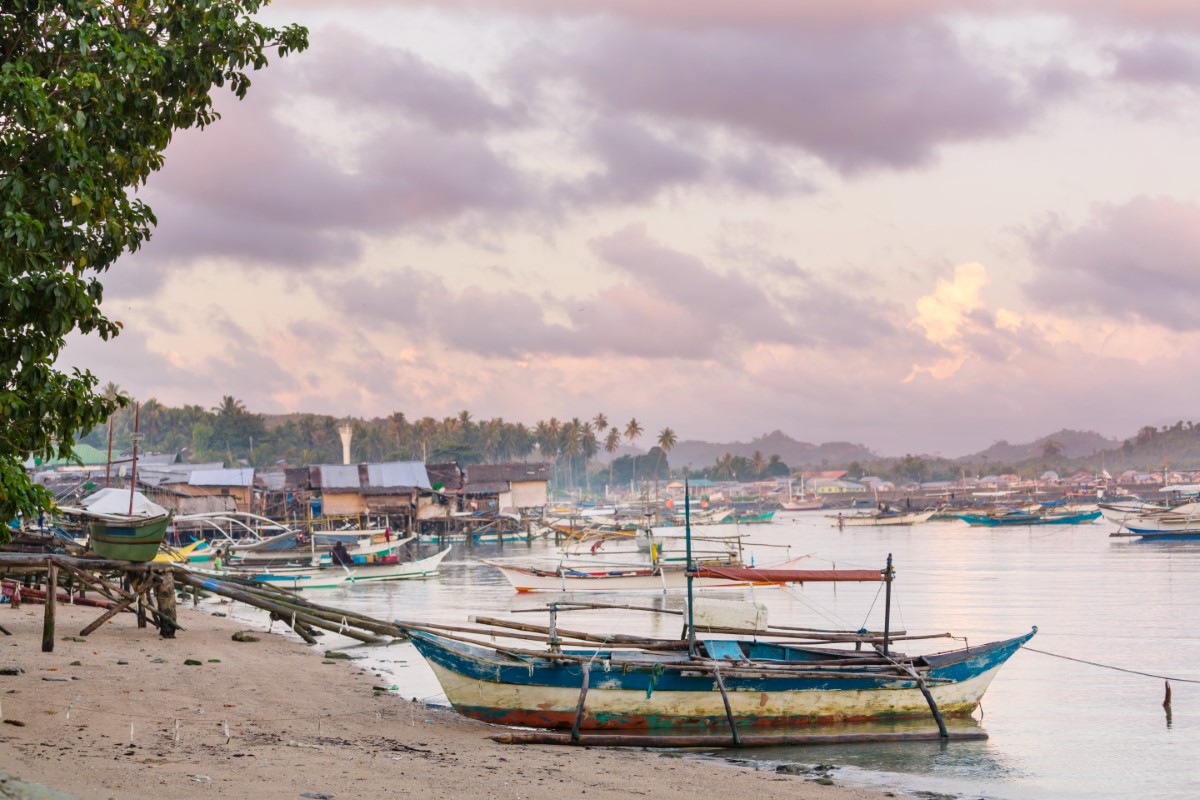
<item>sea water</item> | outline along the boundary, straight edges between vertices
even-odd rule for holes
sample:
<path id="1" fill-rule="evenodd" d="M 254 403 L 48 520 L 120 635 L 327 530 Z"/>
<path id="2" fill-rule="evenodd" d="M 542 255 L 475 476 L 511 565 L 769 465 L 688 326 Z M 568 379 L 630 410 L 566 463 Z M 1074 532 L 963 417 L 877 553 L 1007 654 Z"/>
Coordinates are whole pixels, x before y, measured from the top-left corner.
<path id="1" fill-rule="evenodd" d="M 820 512 L 777 514 L 772 524 L 741 527 L 748 553 L 759 566 L 806 554 L 810 568 L 882 568 L 889 553 L 895 558 L 892 628 L 912 633 L 951 632 L 959 639 L 900 642 L 894 648 L 911 652 L 931 652 L 1017 636 L 1037 624 L 1040 633 L 1000 670 L 974 719 L 991 737 L 981 742 L 868 744 L 714 752 L 769 767 L 787 762 L 837 764 L 839 782 L 1003 800 L 1110 798 L 1181 800 L 1200 797 L 1200 578 L 1200 542 L 1153 543 L 1108 536 L 1117 528 L 1109 523 L 1009 528 L 972 528 L 960 522 L 933 522 L 911 527 L 854 527 L 841 530 Z M 482 558 L 546 558 L 555 553 L 552 542 L 456 547 L 436 578 L 310 592 L 312 600 L 382 618 L 465 625 L 471 615 L 508 616 L 526 622 L 545 624 L 552 594 L 515 594 L 497 570 L 478 561 Z M 752 598 L 767 605 L 772 623 L 834 629 L 883 629 L 884 602 L 880 584 L 812 584 L 782 588 L 722 590 L 719 596 Z M 361 649 L 404 698 L 445 703 L 432 673 L 409 643 Z M 680 616 L 608 608 L 559 614 L 559 627 L 673 637 L 681 630 Z M 584 594 L 592 602 L 681 608 L 682 593 Z M 1172 678 L 1172 706 L 1164 710 L 1164 680 L 1114 668 Z M 901 725 L 901 729 L 935 729 L 933 722 Z M 322 641 L 322 649 L 345 643 L 331 634 Z"/>

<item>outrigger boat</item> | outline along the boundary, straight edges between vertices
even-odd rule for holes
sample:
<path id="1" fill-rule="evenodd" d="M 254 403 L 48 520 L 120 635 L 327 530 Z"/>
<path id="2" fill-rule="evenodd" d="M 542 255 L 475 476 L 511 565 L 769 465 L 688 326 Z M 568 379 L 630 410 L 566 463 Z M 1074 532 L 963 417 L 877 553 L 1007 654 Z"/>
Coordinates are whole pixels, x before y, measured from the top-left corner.
<path id="1" fill-rule="evenodd" d="M 595 563 L 588 565 L 567 562 L 548 568 L 489 560 L 481 561 L 499 570 L 517 592 L 644 591 L 665 591 L 687 589 L 687 572 L 684 564 L 665 563 L 640 565 L 599 564 Z M 726 588 L 748 586 L 778 586 L 792 581 L 774 579 L 780 571 L 794 570 L 803 559 L 799 558 L 762 569 L 747 569 L 745 575 L 704 577 L 695 579 L 696 588 Z"/>
<path id="2" fill-rule="evenodd" d="M 877 508 L 870 511 L 847 514 L 840 513 L 826 516 L 839 528 L 857 526 L 908 526 L 923 523 L 931 519 L 936 514 L 934 510 L 918 512 L 903 512 L 889 508 Z"/>
<path id="3" fill-rule="evenodd" d="M 839 741 L 986 738 L 982 731 L 949 732 L 942 715 L 966 716 L 974 710 L 998 670 L 1037 630 L 1006 640 L 928 655 L 910 656 L 892 651 L 895 640 L 923 638 L 890 631 L 890 600 L 894 572 L 890 555 L 883 570 L 790 571 L 788 578 L 811 581 L 884 581 L 887 597 L 882 633 L 768 627 L 759 619 L 706 628 L 703 634 L 696 622 L 693 592 L 688 592 L 686 635 L 678 641 L 564 630 L 557 627 L 558 604 L 551 604 L 550 626 L 542 627 L 492 619 L 472 620 L 491 627 L 473 628 L 397 621 L 432 668 L 453 708 L 467 717 L 507 725 L 565 730 L 570 733 L 511 733 L 495 738 L 504 742 L 650 746 L 735 746 Z M 931 713 L 938 724 L 938 732 L 806 736 L 744 735 L 747 728 L 918 717 Z M 689 578 L 752 579 L 756 569 L 688 566 Z M 544 640 L 545 650 L 494 644 L 496 636 Z M 653 729 L 676 728 L 672 735 L 645 735 Z M 732 633 L 743 638 L 719 639 L 712 633 Z M 564 641 L 589 644 L 585 647 L 564 647 Z M 855 649 L 837 649 L 835 643 L 853 644 Z M 591 731 L 616 731 L 618 735 L 597 734 Z"/>
<path id="4" fill-rule="evenodd" d="M 232 575 L 292 590 L 325 589 L 364 583 L 424 578 L 433 576 L 438 572 L 441 563 L 452 548 L 448 546 L 434 555 L 415 561 L 381 565 L 330 566 L 313 568 L 288 568 L 269 570 L 235 569 L 223 570 L 220 574 Z M 203 570 L 194 570 L 214 575 L 219 573 Z"/>
<path id="5" fill-rule="evenodd" d="M 990 514 L 958 514 L 958 518 L 975 527 L 1025 526 L 1042 525 L 1074 525 L 1094 521 L 1101 516 L 1101 511 L 1073 514 L 1033 513 L 1023 510 L 1011 509 L 1000 513 Z"/>

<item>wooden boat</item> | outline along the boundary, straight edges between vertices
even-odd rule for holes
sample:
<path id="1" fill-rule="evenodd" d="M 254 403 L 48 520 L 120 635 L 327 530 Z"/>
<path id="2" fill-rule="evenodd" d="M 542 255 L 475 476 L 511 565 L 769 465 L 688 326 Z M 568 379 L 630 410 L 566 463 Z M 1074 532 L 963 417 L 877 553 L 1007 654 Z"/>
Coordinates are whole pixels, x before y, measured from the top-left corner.
<path id="1" fill-rule="evenodd" d="M 682 590 L 688 588 L 685 564 L 631 565 L 576 565 L 564 564 L 548 569 L 488 560 L 482 562 L 498 569 L 517 592 L 660 591 Z M 803 559 L 793 560 L 761 569 L 747 568 L 747 574 L 734 577 L 716 576 L 695 579 L 697 588 L 725 588 L 743 586 L 762 586 L 781 585 L 792 581 L 778 579 L 778 572 L 788 570 L 794 570 Z"/>
<path id="2" fill-rule="evenodd" d="M 435 575 L 441 564 L 452 548 L 447 547 L 432 556 L 414 561 L 387 565 L 368 565 L 345 567 L 292 568 L 260 571 L 232 569 L 226 570 L 224 574 L 234 575 L 292 590 L 326 589 L 365 583 L 423 578 Z"/>
<path id="3" fill-rule="evenodd" d="M 865 513 L 826 515 L 835 526 L 842 527 L 875 526 L 905 526 L 919 524 L 930 520 L 936 511 L 932 510 L 917 512 L 902 512 L 891 508 L 881 509 L 877 508 Z"/>
<path id="4" fill-rule="evenodd" d="M 80 519 L 88 531 L 88 548 L 100 558 L 127 561 L 151 561 L 155 558 L 174 514 L 147 499 L 142 493 L 126 489 L 104 488 L 83 499 L 78 507 L 60 507 L 60 512 Z"/>
<path id="5" fill-rule="evenodd" d="M 781 502 L 781 510 L 788 512 L 794 512 L 820 510 L 824 507 L 824 503 L 823 499 L 818 498 L 809 500 L 795 499 Z"/>
<path id="6" fill-rule="evenodd" d="M 972 526 L 996 527 L 1003 526 L 1062 525 L 1071 525 L 1094 521 L 1102 515 L 1100 511 L 1075 514 L 1044 514 L 1032 513 L 1021 510 L 1011 510 L 1006 512 L 994 514 L 961 514 L 957 517 Z"/>
<path id="7" fill-rule="evenodd" d="M 929 715 L 932 702 L 942 715 L 965 716 L 972 712 L 1000 668 L 1037 630 L 1010 639 L 936 654 L 916 657 L 753 640 L 710 639 L 696 642 L 696 652 L 605 647 L 535 651 L 473 643 L 399 623 L 433 670 L 453 707 L 464 716 L 503 725 L 572 730 L 639 730 L 661 728 L 720 728 L 913 718 Z"/>
<path id="8" fill-rule="evenodd" d="M 686 728 L 729 730 L 728 744 L 744 745 L 740 732 L 749 727 L 908 718 L 933 713 L 942 739 L 951 738 L 942 715 L 970 715 L 1002 665 L 1038 630 L 1001 641 L 928 655 L 908 656 L 890 649 L 896 638 L 911 638 L 890 631 L 891 586 L 894 572 L 890 555 L 885 570 L 776 570 L 771 579 L 807 581 L 884 581 L 887 589 L 883 632 L 821 631 L 809 628 L 770 628 L 758 613 L 730 622 L 698 626 L 690 585 L 684 638 L 667 640 L 609 633 L 601 635 L 559 628 L 556 618 L 560 604 L 552 604 L 548 627 L 473 617 L 472 622 L 491 627 L 473 628 L 396 621 L 431 667 L 453 707 L 464 716 L 504 725 L 571 730 L 570 737 L 514 735 L 503 740 L 569 744 L 600 743 L 600 736 L 583 737 L 581 731 L 676 729 L 663 738 L 637 737 L 639 745 L 672 746 Z M 763 578 L 767 570 L 688 566 L 689 583 L 709 577 L 730 580 Z M 498 637 L 534 639 L 535 635 L 510 633 L 514 630 L 544 634 L 545 649 L 495 643 Z M 610 744 L 630 743 L 634 737 L 605 737 Z M 717 638 L 723 632 L 750 638 Z M 564 641 L 588 645 L 564 647 Z M 685 737 L 690 744 L 704 737 Z"/>
<path id="9" fill-rule="evenodd" d="M 89 548 L 100 558 L 116 560 L 141 562 L 153 560 L 157 555 L 173 513 L 168 512 L 162 515 L 147 517 L 120 515 L 88 516 Z"/>

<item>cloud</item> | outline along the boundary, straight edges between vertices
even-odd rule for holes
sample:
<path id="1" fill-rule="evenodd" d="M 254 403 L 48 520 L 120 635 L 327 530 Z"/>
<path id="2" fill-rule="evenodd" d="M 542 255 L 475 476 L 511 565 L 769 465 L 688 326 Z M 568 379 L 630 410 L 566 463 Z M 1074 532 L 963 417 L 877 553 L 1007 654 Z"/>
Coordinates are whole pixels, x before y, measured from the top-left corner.
<path id="1" fill-rule="evenodd" d="M 1111 53 L 1115 60 L 1114 77 L 1120 80 L 1142 84 L 1181 84 L 1200 89 L 1200 51 L 1194 42 L 1187 46 L 1177 42 L 1154 39 L 1139 46 L 1113 49 Z"/>
<path id="2" fill-rule="evenodd" d="M 1029 246 L 1041 269 L 1025 286 L 1027 297 L 1038 306 L 1059 312 L 1084 311 L 1126 320 L 1139 320 L 1179 331 L 1200 331 L 1200 321 L 1195 312 L 1200 296 L 1200 206 L 1165 198 L 1140 197 L 1122 205 L 1097 205 L 1089 222 L 1073 229 L 1048 225 L 1030 235 Z"/>
<path id="3" fill-rule="evenodd" d="M 1009 135 L 1024 128 L 1038 113 L 1043 101 L 1071 85 L 1061 64 L 1043 67 L 1022 76 L 987 66 L 965 50 L 949 28 L 937 22 L 889 29 L 869 28 L 843 30 L 832 36 L 817 31 L 755 32 L 727 29 L 683 32 L 596 22 L 568 40 L 518 56 L 512 71 L 530 86 L 569 79 L 579 87 L 580 96 L 602 114 L 649 118 L 664 126 L 709 124 L 771 145 L 803 149 L 846 174 L 873 167 L 908 168 L 931 162 L 939 146 L 952 142 Z"/>
<path id="4" fill-rule="evenodd" d="M 437 66 L 408 51 L 375 43 L 344 28 L 330 27 L 322 30 L 313 40 L 313 48 L 300 61 L 304 91 L 332 101 L 340 109 L 376 113 L 397 113 L 422 122 L 439 131 L 451 133 L 471 132 L 493 127 L 505 127 L 527 122 L 523 108 L 499 103 L 473 79 Z"/>
<path id="5" fill-rule="evenodd" d="M 953 378 L 970 359 L 994 362 L 1005 360 L 1013 351 L 1022 349 L 1016 341 L 1020 325 L 1019 317 L 1012 312 L 1003 310 L 994 314 L 986 310 L 982 292 L 991 281 L 987 268 L 978 262 L 956 265 L 952 280 L 938 279 L 933 292 L 918 299 L 915 304 L 917 313 L 910 323 L 910 328 L 922 331 L 926 340 L 943 352 L 941 356 L 926 364 L 914 363 L 905 383 L 913 382 L 923 373 L 941 381 Z"/>

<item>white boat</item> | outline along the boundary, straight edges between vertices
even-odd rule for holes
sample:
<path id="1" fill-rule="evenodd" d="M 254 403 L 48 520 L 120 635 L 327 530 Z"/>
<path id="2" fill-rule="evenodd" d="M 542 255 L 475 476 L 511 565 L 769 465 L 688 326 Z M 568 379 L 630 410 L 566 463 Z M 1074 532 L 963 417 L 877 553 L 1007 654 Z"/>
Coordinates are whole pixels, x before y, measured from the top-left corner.
<path id="1" fill-rule="evenodd" d="M 517 592 L 650 591 L 669 591 L 687 588 L 686 571 L 683 564 L 649 565 L 575 565 L 563 564 L 550 568 L 486 560 L 482 562 L 498 569 Z M 760 579 L 712 577 L 694 579 L 695 588 L 718 588 L 780 585 L 789 581 L 780 579 L 774 573 L 783 570 L 795 570 L 803 557 L 756 570 Z"/>
<path id="2" fill-rule="evenodd" d="M 874 509 L 865 513 L 826 515 L 837 527 L 868 526 L 909 526 L 925 522 L 932 518 L 936 512 L 932 510 L 920 512 L 900 512 L 893 510 L 886 510 Z"/>
<path id="3" fill-rule="evenodd" d="M 1144 533 L 1176 533 L 1193 532 L 1200 528 L 1200 502 L 1192 502 L 1166 509 L 1152 511 L 1125 520 L 1122 524 L 1130 532 L 1140 535 Z"/>
<path id="4" fill-rule="evenodd" d="M 414 561 L 394 564 L 368 565 L 349 567 L 328 567 L 267 570 L 226 570 L 222 574 L 236 575 L 259 582 L 273 585 L 292 590 L 336 588 L 345 585 L 429 577 L 436 574 L 441 563 L 452 548 L 447 547 L 432 556 Z"/>

